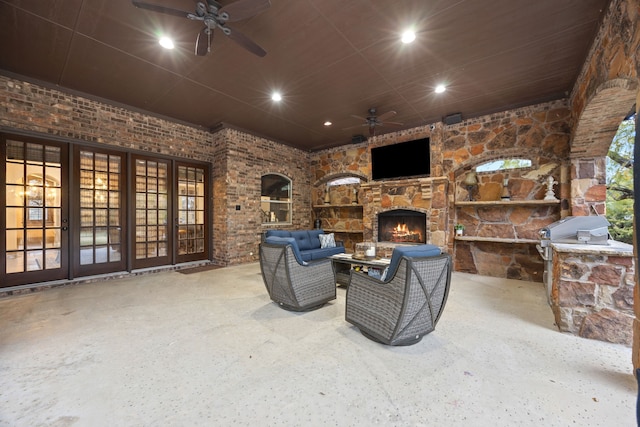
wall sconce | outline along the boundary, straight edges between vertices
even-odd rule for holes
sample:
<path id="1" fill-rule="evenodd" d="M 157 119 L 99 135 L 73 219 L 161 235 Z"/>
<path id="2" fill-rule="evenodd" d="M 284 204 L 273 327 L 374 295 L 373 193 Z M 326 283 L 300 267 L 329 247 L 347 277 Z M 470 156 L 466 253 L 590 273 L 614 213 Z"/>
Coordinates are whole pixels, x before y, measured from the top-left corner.
<path id="1" fill-rule="evenodd" d="M 474 189 L 478 186 L 478 182 L 477 175 L 475 171 L 468 171 L 463 181 L 463 183 L 465 186 L 468 192 L 469 201 L 473 201 L 473 195 Z"/>

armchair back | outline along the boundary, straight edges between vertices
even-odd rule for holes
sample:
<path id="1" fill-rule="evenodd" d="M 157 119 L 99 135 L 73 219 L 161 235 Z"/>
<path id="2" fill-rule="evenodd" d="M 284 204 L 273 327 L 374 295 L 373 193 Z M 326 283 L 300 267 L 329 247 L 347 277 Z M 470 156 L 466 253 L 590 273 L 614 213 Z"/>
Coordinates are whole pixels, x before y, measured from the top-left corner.
<path id="1" fill-rule="evenodd" d="M 305 262 L 297 258 L 294 252 L 295 242 L 283 240 L 277 241 L 269 241 L 274 238 L 270 237 L 260 244 L 260 267 L 264 283 L 271 300 L 277 303 L 282 308 L 295 311 L 304 311 L 319 307 L 327 302 L 336 298 L 336 284 L 335 275 L 330 258 L 317 261 Z"/>
<path id="2" fill-rule="evenodd" d="M 368 338 L 389 345 L 408 345 L 417 343 L 426 335 L 433 331 L 442 314 L 448 296 L 451 278 L 451 257 L 448 253 L 432 256 L 410 257 L 404 255 L 400 257 L 398 267 L 388 280 L 384 282 L 361 273 L 352 273 L 346 296 L 346 321 L 356 326 Z"/>

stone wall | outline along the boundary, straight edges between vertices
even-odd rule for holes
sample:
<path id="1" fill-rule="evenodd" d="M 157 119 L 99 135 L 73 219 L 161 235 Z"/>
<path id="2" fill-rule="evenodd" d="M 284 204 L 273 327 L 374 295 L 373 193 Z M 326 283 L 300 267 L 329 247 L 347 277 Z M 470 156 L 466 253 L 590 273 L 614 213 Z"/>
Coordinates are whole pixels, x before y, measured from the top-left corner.
<path id="1" fill-rule="evenodd" d="M 580 245 L 568 245 L 564 244 L 553 250 L 553 283 L 551 291 L 551 306 L 559 329 L 586 338 L 631 345 L 632 341 L 632 327 L 634 319 L 633 300 L 635 271 L 631 245 L 617 244 L 625 247 L 623 251 L 606 247 L 602 249 Z"/>
<path id="2" fill-rule="evenodd" d="M 602 203 L 602 179 L 595 179 L 584 172 L 590 168 L 597 172 L 620 122 L 635 104 L 638 112 L 640 60 L 640 0 L 612 0 L 580 74 L 570 96 L 572 117 L 574 123 L 571 156 L 573 158 L 572 177 L 576 181 L 572 188 L 571 207 L 578 214 L 590 211 L 593 205 L 599 212 L 604 210 Z M 633 363 L 635 368 L 640 368 L 640 323 L 637 319 L 640 315 L 640 295 L 637 290 L 638 277 L 636 279 L 636 287 L 633 354 Z"/>
<path id="3" fill-rule="evenodd" d="M 569 179 L 567 158 L 569 150 L 570 126 L 570 113 L 565 99 L 467 120 L 459 124 L 438 128 L 443 140 L 443 171 L 453 184 L 447 201 L 450 211 L 447 229 L 449 248 L 454 254 L 455 270 L 491 276 L 538 281 L 542 281 L 542 260 L 533 243 L 514 242 L 524 239 L 536 239 L 538 230 L 565 215 L 568 210 Z M 508 158 L 530 159 L 533 165 L 529 168 L 492 172 L 478 173 L 479 188 L 473 190 L 474 201 L 497 201 L 500 197 L 504 179 L 508 177 L 508 190 L 512 200 L 540 200 L 544 198 L 546 189 L 545 182 L 548 176 L 553 176 L 558 183 L 554 190 L 561 203 L 556 206 L 511 206 L 507 205 L 485 206 L 457 206 L 456 202 L 468 200 L 468 192 L 462 182 L 469 171 L 486 162 Z M 459 223 L 465 226 L 465 235 L 469 237 L 493 237 L 509 240 L 503 243 L 480 241 L 454 241 L 453 236 L 453 226 Z"/>

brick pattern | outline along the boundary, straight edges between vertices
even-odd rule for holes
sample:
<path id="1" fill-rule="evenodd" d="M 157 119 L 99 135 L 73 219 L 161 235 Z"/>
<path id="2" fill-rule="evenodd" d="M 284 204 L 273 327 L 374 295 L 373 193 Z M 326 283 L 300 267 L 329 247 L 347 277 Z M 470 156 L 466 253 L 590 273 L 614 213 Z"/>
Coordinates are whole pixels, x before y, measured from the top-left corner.
<path id="1" fill-rule="evenodd" d="M 292 225 L 274 225 L 273 228 L 292 229 L 307 229 L 313 227 L 313 218 L 311 212 L 311 190 L 308 157 L 306 152 L 232 128 L 226 128 L 217 132 L 214 137 L 216 149 L 221 156 L 214 161 L 215 180 L 214 221 L 214 253 L 217 260 L 226 265 L 254 261 L 258 261 L 258 245 L 261 239 L 261 234 L 270 226 L 263 226 L 260 205 L 262 175 L 273 173 L 281 174 L 292 180 Z M 239 204 L 240 210 L 235 209 Z"/>
<path id="2" fill-rule="evenodd" d="M 293 180 L 293 220 L 291 229 L 311 227 L 310 204 L 310 191 L 307 153 L 242 131 L 226 128 L 213 134 L 197 127 L 182 124 L 53 89 L 0 75 L 0 126 L 26 131 L 70 141 L 95 143 L 132 150 L 212 163 L 214 206 L 212 223 L 213 241 L 213 258 L 215 262 L 224 265 L 257 260 L 260 237 L 263 230 L 259 207 L 262 173 L 281 173 Z"/>
<path id="3" fill-rule="evenodd" d="M 68 140 L 84 141 L 163 155 L 209 162 L 213 160 L 210 148 L 210 135 L 208 131 L 192 126 L 182 124 L 90 99 L 0 75 L 0 125 L 10 128 L 36 132 L 44 136 L 59 137 Z"/>

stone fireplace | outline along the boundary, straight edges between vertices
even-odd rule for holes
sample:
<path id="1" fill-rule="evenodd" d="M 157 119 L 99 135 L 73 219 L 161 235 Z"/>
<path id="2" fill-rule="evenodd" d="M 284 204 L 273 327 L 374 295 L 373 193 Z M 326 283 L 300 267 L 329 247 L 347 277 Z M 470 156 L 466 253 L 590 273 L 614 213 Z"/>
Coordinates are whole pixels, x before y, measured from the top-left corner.
<path id="1" fill-rule="evenodd" d="M 391 242 L 393 236 L 384 231 L 385 225 L 379 221 L 382 216 L 383 220 L 387 216 L 393 217 L 391 229 L 398 226 L 398 213 L 405 214 L 404 223 L 410 231 L 397 232 L 396 236 L 402 235 L 402 240 L 395 241 L 435 244 L 442 247 L 446 247 L 447 213 L 446 201 L 447 197 L 449 180 L 445 177 L 428 177 L 399 180 L 364 182 L 360 188 L 360 196 L 363 206 L 363 235 L 364 241 Z M 414 226 L 414 222 L 420 223 Z M 402 218 L 400 224 L 402 229 Z"/>
<path id="2" fill-rule="evenodd" d="M 404 209 L 395 209 L 378 213 L 378 242 L 407 243 L 426 243 L 426 229 L 427 217 L 426 213 Z"/>

